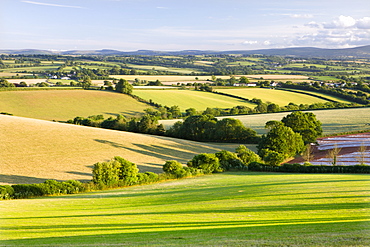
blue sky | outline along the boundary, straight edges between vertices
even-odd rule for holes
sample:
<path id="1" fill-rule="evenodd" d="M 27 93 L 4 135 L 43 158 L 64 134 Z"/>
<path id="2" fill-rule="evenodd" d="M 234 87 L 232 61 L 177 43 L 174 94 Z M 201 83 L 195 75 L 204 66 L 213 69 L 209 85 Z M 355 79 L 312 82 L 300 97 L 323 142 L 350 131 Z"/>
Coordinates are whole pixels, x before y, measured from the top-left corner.
<path id="1" fill-rule="evenodd" d="M 364 0 L 286 0 L 282 1 L 274 0 L 163 0 L 0 0 L 0 49 L 94 50 L 99 49 L 115 49 L 123 51 L 131 51 L 143 49 L 158 50 L 242 50 L 297 47 L 345 48 L 366 45 L 370 45 L 370 0 Z"/>

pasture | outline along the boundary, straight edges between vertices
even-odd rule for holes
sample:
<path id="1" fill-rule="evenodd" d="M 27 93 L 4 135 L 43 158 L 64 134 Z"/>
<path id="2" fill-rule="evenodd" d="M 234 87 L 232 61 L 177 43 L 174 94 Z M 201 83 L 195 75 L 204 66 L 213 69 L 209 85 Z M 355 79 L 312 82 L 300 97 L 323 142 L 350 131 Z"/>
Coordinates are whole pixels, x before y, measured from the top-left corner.
<path id="1" fill-rule="evenodd" d="M 238 144 L 224 146 L 215 144 L 213 145 L 178 139 L 103 129 L 25 118 L 10 116 L 0 115 L 0 151 L 0 184 L 35 183 L 40 183 L 47 179 L 64 180 L 74 179 L 79 180 L 92 180 L 92 165 L 97 162 L 107 161 L 116 156 L 121 156 L 137 164 L 141 172 L 151 171 L 156 172 L 162 172 L 162 165 L 168 160 L 176 160 L 185 163 L 195 155 L 203 152 L 213 153 L 223 149 L 234 151 Z"/>
<path id="2" fill-rule="evenodd" d="M 352 108 L 350 109 L 337 109 L 321 110 L 309 111 L 316 115 L 317 119 L 322 122 L 323 134 L 326 135 L 353 131 L 357 131 L 370 130 L 370 108 Z M 229 117 L 233 118 L 238 119 L 247 127 L 254 129 L 259 134 L 264 134 L 268 131 L 264 127 L 266 122 L 272 120 L 280 121 L 284 117 L 291 112 L 282 112 L 280 113 L 262 114 L 248 115 L 244 115 L 221 117 L 216 117 L 220 119 Z M 159 121 L 164 125 L 166 129 L 170 128 L 175 122 L 180 120 L 163 120 Z"/>
<path id="3" fill-rule="evenodd" d="M 140 116 L 143 112 L 143 110 L 149 107 L 148 105 L 137 101 L 131 97 L 123 94 L 105 91 L 91 90 L 28 90 L 26 91 L 8 91 L 0 92 L 0 108 L 2 112 L 10 113 L 16 116 L 26 117 L 47 120 L 66 121 L 77 116 L 86 117 L 92 115 L 96 115 L 101 114 L 107 117 L 109 116 L 121 114 L 127 117 Z"/>
<path id="4" fill-rule="evenodd" d="M 370 181 L 368 175 L 330 174 L 289 174 L 240 172 L 220 174 L 127 188 L 64 196 L 57 196 L 31 199 L 3 201 L 0 205 L 1 219 L 1 246 L 191 246 L 370 246 L 370 219 L 369 194 Z"/>
<path id="5" fill-rule="evenodd" d="M 294 103 L 298 105 L 302 104 L 325 103 L 329 101 L 313 96 L 301 94 L 299 93 L 280 90 L 276 90 L 264 88 L 244 88 L 242 89 L 216 89 L 215 91 L 241 97 L 246 98 L 250 100 L 254 98 L 260 99 L 264 102 L 269 102 L 277 104 L 280 106 L 285 106 L 290 103 Z M 323 97 L 327 96 L 322 94 L 322 98 Z"/>
<path id="6" fill-rule="evenodd" d="M 194 108 L 199 111 L 204 111 L 207 107 L 214 108 L 231 108 L 238 105 L 242 105 L 253 108 L 255 107 L 255 104 L 250 103 L 246 101 L 226 96 L 214 94 L 212 93 L 199 91 L 187 90 L 134 90 L 133 94 L 138 96 L 144 99 L 149 101 L 150 99 L 154 102 L 163 105 L 171 106 L 175 105 L 179 106 L 182 111 L 184 111 L 189 108 Z"/>

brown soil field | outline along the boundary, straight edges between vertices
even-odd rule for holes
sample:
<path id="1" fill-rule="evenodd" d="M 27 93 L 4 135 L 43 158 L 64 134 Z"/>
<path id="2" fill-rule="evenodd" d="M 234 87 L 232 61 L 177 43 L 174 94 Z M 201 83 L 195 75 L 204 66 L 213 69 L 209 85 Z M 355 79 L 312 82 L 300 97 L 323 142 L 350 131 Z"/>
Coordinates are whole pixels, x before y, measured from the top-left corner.
<path id="1" fill-rule="evenodd" d="M 201 153 L 213 153 L 223 149 L 233 151 L 239 145 L 215 145 L 171 138 L 95 128 L 19 117 L 0 115 L 0 184 L 40 183 L 47 179 L 64 180 L 74 179 L 84 181 L 92 179 L 92 165 L 97 162 L 107 161 L 117 155 L 137 164 L 141 172 L 151 171 L 158 173 L 162 172 L 162 165 L 168 160 L 177 160 L 184 164 L 195 155 Z"/>
<path id="2" fill-rule="evenodd" d="M 364 133 L 344 135 L 327 137 L 319 138 L 317 140 L 318 145 L 313 145 L 312 152 L 313 159 L 310 162 L 315 165 L 332 165 L 333 158 L 330 158 L 329 151 L 335 148 L 339 151 L 337 158 L 337 165 L 356 165 L 362 162 L 368 165 L 370 164 L 370 132 L 368 133 Z M 288 162 L 289 163 L 304 163 L 305 160 L 301 157 L 298 157 Z M 362 146 L 363 150 L 359 151 Z"/>

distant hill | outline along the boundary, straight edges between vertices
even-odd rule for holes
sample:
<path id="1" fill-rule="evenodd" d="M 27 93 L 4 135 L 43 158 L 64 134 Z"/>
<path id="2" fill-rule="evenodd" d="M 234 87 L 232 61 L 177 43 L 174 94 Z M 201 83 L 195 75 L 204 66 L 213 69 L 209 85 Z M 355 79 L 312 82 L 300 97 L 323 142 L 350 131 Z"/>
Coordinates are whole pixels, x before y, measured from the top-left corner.
<path id="1" fill-rule="evenodd" d="M 165 51 L 142 50 L 127 52 L 109 49 L 95 50 L 82 50 L 60 51 L 39 50 L 35 49 L 13 50 L 0 50 L 0 54 L 40 54 L 71 55 L 146 55 L 150 56 L 159 55 L 188 55 L 233 54 L 250 55 L 254 54 L 269 55 L 287 56 L 300 57 L 334 58 L 370 58 L 370 45 L 364 46 L 352 48 L 338 49 L 328 49 L 309 47 L 286 48 L 280 49 L 271 49 L 249 50 L 222 51 L 202 50 Z"/>

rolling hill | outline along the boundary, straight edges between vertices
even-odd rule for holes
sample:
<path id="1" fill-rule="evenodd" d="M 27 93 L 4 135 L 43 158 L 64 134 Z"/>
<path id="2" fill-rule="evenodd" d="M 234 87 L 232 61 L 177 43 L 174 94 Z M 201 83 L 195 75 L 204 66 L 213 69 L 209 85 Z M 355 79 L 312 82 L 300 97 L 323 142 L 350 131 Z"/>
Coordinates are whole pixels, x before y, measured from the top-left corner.
<path id="1" fill-rule="evenodd" d="M 0 115 L 0 148 L 1 152 L 0 157 L 0 184 L 33 183 L 43 182 L 47 179 L 66 180 L 72 179 L 84 181 L 92 179 L 92 165 L 97 162 L 107 161 L 116 156 L 121 156 L 137 164 L 141 172 L 151 171 L 156 172 L 162 172 L 162 165 L 168 160 L 176 160 L 185 163 L 195 155 L 204 152 L 216 152 L 222 149 L 233 151 L 237 145 L 231 146 L 213 145 L 171 138 L 95 128 L 11 116 Z"/>

